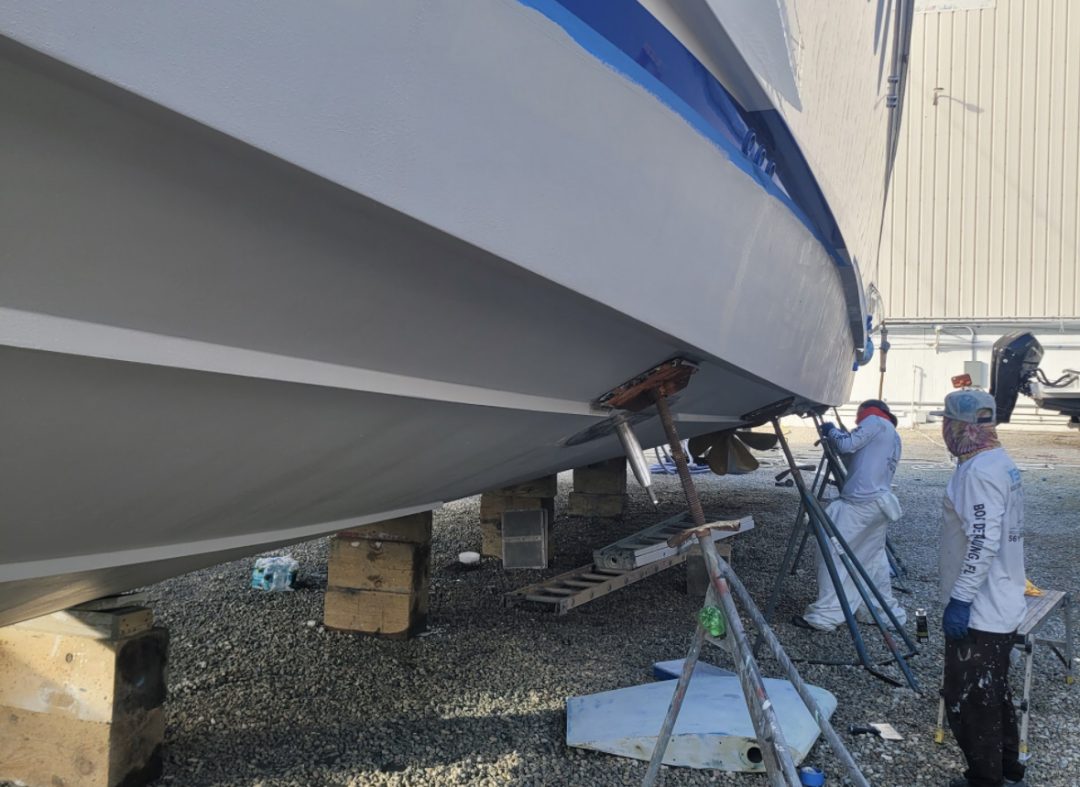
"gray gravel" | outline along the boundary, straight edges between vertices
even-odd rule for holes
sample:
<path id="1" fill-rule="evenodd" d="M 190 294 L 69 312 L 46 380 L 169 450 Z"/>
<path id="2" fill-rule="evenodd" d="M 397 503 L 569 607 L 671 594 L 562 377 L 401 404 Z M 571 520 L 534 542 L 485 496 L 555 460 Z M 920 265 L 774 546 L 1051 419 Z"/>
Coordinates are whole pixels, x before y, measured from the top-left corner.
<path id="1" fill-rule="evenodd" d="M 320 622 L 327 542 L 324 538 L 288 550 L 302 563 L 303 587 L 285 595 L 246 590 L 252 559 L 240 561 L 160 583 L 150 589 L 157 617 L 172 633 L 164 784 L 263 787 L 291 785 L 584 785 L 637 784 L 645 764 L 565 747 L 564 698 L 646 681 L 653 661 L 683 657 L 700 602 L 681 593 L 682 570 L 676 568 L 557 618 L 530 608 L 504 609 L 502 594 L 536 579 L 539 572 L 502 572 L 493 560 L 471 574 L 452 570 L 457 552 L 479 548 L 478 497 L 449 504 L 436 514 L 430 632 L 414 641 L 388 641 L 324 631 Z M 904 431 L 905 457 L 896 479 L 905 516 L 891 534 L 911 573 L 905 607 L 929 609 L 932 637 L 926 652 L 911 663 L 927 695 L 889 687 L 855 667 L 802 666 L 802 677 L 837 694 L 836 726 L 888 720 L 906 737 L 892 744 L 865 736 L 843 736 L 873 785 L 941 785 L 960 770 L 960 754 L 950 740 L 943 747 L 932 743 L 941 666 L 940 605 L 936 599 L 936 546 L 941 493 L 951 470 L 935 431 Z M 1005 442 L 1025 472 L 1029 576 L 1042 587 L 1076 590 L 1080 500 L 1080 435 L 1005 433 Z M 707 510 L 721 514 L 753 513 L 758 527 L 735 542 L 735 568 L 762 605 L 785 545 L 797 502 L 794 491 L 772 486 L 781 459 L 776 453 L 765 455 L 774 468 L 737 478 L 695 477 Z M 1046 649 L 1036 655 L 1031 736 L 1032 785 L 1080 786 L 1080 687 L 1066 687 L 1060 663 Z M 557 555 L 549 575 L 588 563 L 592 550 L 684 508 L 676 478 L 658 478 L 662 511 L 653 513 L 635 488 L 631 513 L 621 523 L 556 517 Z M 813 635 L 780 622 L 776 631 L 792 657 L 854 657 L 846 632 Z M 664 785 L 765 784 L 760 776 L 665 768 Z M 778 619 L 784 622 L 813 598 L 814 582 L 810 558 L 804 557 L 797 577 L 789 581 Z M 806 761 L 839 774 L 826 745 L 817 745 Z M 810 457 L 808 432 L 792 433 L 799 453 Z M 710 648 L 706 658 L 725 667 L 724 654 Z M 569 489 L 569 473 L 560 478 L 561 506 Z M 777 675 L 775 662 L 764 660 L 765 674 Z"/>

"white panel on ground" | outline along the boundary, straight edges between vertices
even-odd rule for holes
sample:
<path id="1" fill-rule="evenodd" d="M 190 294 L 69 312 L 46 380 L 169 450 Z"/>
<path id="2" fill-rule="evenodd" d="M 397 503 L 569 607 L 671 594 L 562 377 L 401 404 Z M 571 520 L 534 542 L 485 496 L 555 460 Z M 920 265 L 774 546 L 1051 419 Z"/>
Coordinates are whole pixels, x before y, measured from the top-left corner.
<path id="1" fill-rule="evenodd" d="M 653 663 L 653 677 L 658 680 L 677 679 L 682 671 L 685 659 L 676 659 Z M 729 670 L 723 669 L 699 660 L 695 666 L 694 673 L 695 678 L 702 675 L 711 676 L 732 676 L 736 674 Z"/>
<path id="2" fill-rule="evenodd" d="M 762 757 L 738 679 L 734 676 L 695 674 L 691 682 L 664 759 L 664 764 L 702 769 L 718 769 L 728 771 L 763 771 Z M 668 680 L 567 699 L 567 745 L 643 760 L 650 758 L 677 681 Z M 818 726 L 788 680 L 765 679 L 765 687 L 774 706 L 796 765 L 802 761 L 818 737 Z M 827 718 L 836 709 L 836 698 L 826 690 L 810 685 L 810 690 Z"/>

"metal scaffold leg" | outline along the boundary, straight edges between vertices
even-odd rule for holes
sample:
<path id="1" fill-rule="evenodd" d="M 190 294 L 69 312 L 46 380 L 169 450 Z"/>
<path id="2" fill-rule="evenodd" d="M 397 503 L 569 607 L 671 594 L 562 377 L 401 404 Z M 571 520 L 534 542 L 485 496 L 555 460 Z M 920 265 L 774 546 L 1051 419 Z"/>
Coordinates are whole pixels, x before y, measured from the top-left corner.
<path id="1" fill-rule="evenodd" d="M 774 708 L 766 692 L 763 680 L 733 598 L 734 589 L 755 626 L 789 678 L 840 761 L 851 782 L 859 787 L 868 787 L 868 783 L 822 712 L 761 614 L 731 568 L 716 550 L 711 537 L 667 403 L 663 387 L 658 387 L 654 392 L 658 412 L 671 448 L 690 510 L 697 528 L 669 540 L 670 546 L 685 546 L 692 536 L 701 547 L 712 588 L 721 607 L 736 669 L 762 754 L 769 785 L 773 787 L 797 787 L 801 782 Z M 655 783 L 684 698 L 688 689 L 706 632 L 699 622 L 642 785 L 649 787 Z"/>

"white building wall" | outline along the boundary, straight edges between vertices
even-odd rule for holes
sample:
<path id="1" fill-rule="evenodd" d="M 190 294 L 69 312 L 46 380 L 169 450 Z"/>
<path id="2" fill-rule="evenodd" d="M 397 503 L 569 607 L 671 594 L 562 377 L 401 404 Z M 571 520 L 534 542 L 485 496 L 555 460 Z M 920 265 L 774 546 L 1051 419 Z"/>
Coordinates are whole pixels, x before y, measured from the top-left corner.
<path id="1" fill-rule="evenodd" d="M 963 371 L 964 360 L 990 361 L 990 347 L 998 336 L 1021 327 L 1031 327 L 1047 349 L 1043 367 L 1053 376 L 1065 367 L 1080 368 L 1080 249 L 1076 227 L 1080 226 L 1080 3 L 1075 0 L 916 0 L 906 101 L 892 188 L 887 206 L 880 257 L 870 277 L 881 292 L 892 345 L 884 389 L 885 399 L 906 409 L 906 416 L 918 424 L 950 389 L 950 377 Z M 852 400 L 878 394 L 877 361 L 858 373 Z M 1041 417 L 1028 400 L 1021 399 L 1016 422 L 1063 424 L 1061 416 Z"/>

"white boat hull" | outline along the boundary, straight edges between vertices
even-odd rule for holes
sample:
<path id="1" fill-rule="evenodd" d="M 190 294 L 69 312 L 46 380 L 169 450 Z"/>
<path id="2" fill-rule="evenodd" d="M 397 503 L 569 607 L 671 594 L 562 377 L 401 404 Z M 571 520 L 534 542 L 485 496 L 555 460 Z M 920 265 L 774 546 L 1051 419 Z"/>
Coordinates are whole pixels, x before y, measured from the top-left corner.
<path id="1" fill-rule="evenodd" d="M 97 8 L 94 29 L 109 29 L 114 47 L 95 46 L 81 4 L 0 3 L 0 171 L 6 172 L 0 207 L 6 225 L 0 255 L 0 625 L 237 556 L 619 454 L 613 437 L 567 446 L 568 439 L 604 418 L 589 403 L 613 386 L 674 355 L 698 361 L 702 368 L 675 405 L 687 436 L 738 422 L 742 414 L 787 398 L 838 404 L 850 389 L 853 350 L 839 277 L 825 250 L 792 211 L 662 103 L 574 45 L 560 28 L 524 5 L 495 1 L 472 4 L 222 4 Z M 282 57 L 296 42 L 296 25 L 317 25 L 329 37 L 304 57 Z M 638 427 L 644 443 L 662 439 L 654 418 Z M 360 77 L 375 67 L 394 71 L 375 80 Z M 274 23 L 250 30 L 252 14 Z"/>

